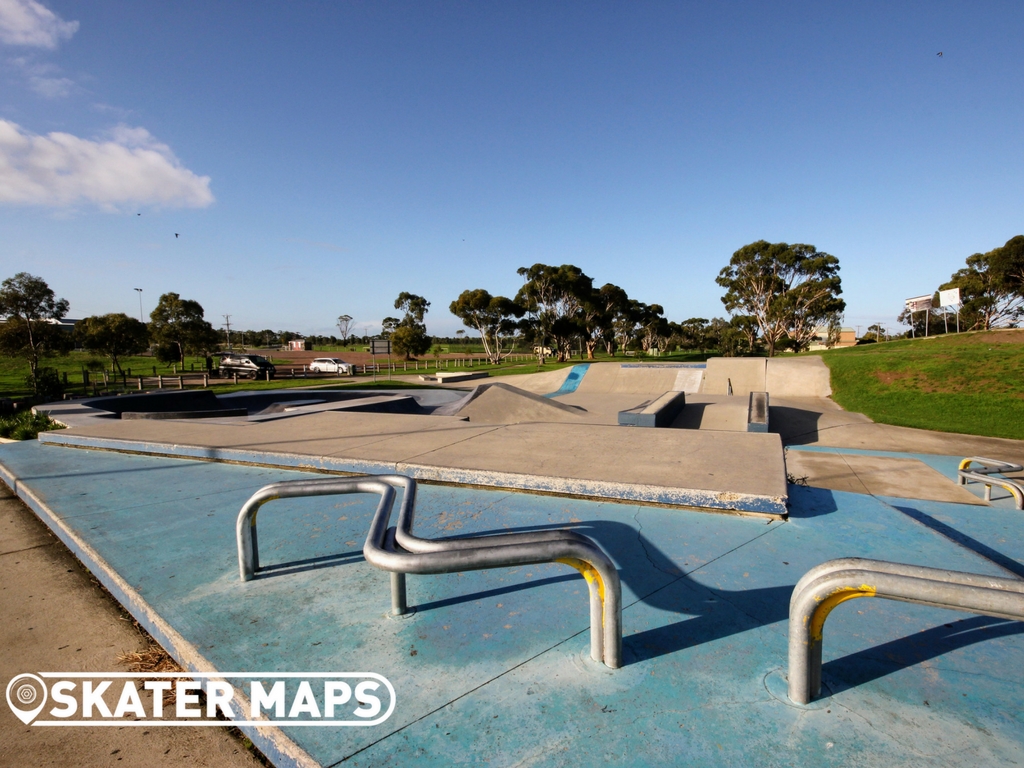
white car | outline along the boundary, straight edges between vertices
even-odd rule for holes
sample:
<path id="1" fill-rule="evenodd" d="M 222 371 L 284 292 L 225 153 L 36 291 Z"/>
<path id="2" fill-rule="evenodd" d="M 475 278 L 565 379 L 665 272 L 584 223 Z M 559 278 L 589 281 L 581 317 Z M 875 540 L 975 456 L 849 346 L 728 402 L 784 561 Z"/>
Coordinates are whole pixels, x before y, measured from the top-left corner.
<path id="1" fill-rule="evenodd" d="M 352 375 L 352 365 L 336 358 L 316 358 L 308 366 L 310 372 L 331 373 L 335 373 L 343 375 Z"/>

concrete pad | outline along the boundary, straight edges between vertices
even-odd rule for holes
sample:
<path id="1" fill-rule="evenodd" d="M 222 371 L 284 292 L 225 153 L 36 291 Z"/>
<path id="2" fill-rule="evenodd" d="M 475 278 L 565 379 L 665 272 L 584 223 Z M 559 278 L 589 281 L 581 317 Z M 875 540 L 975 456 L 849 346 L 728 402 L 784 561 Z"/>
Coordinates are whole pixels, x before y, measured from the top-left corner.
<path id="1" fill-rule="evenodd" d="M 830 371 L 819 355 L 779 358 L 769 358 L 766 363 L 766 389 L 772 397 L 829 397 L 832 393 L 830 383 Z"/>
<path id="2" fill-rule="evenodd" d="M 730 381 L 733 396 L 746 396 L 752 391 L 766 391 L 766 358 L 710 358 L 707 363 L 702 391 L 703 394 L 728 395 Z"/>
<path id="3" fill-rule="evenodd" d="M 917 499 L 983 506 L 988 506 L 963 487 L 916 459 L 868 456 L 851 454 L 799 451 L 786 452 L 787 474 L 802 484 L 832 490 L 908 499 Z"/>
<path id="4" fill-rule="evenodd" d="M 529 422 L 578 422 L 587 416 L 583 409 L 560 402 L 499 382 L 495 382 L 477 387 L 463 399 L 435 411 L 433 415 L 455 416 L 466 419 L 475 424 L 511 424 Z"/>
<path id="5" fill-rule="evenodd" d="M 714 433 L 685 430 L 633 430 L 593 425 L 535 424 L 508 426 L 418 457 L 415 462 L 399 465 L 398 472 L 412 471 L 415 477 L 436 481 L 539 490 L 570 495 L 675 504 L 714 509 L 783 514 L 786 491 L 780 444 L 776 435 Z"/>
<path id="6" fill-rule="evenodd" d="M 736 432 L 746 432 L 747 416 L 747 404 L 745 398 L 735 396 L 698 394 L 687 397 L 687 404 L 671 426 L 676 429 Z"/>

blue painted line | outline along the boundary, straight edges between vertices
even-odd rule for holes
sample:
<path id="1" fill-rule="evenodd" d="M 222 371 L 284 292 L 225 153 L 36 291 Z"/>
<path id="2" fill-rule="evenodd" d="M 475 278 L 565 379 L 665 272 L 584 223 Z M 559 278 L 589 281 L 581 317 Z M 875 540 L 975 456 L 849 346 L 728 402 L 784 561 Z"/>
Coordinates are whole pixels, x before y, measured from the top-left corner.
<path id="1" fill-rule="evenodd" d="M 587 371 L 589 370 L 590 364 L 586 363 L 584 364 L 574 365 L 560 388 L 555 392 L 544 395 L 547 399 L 575 392 Z"/>

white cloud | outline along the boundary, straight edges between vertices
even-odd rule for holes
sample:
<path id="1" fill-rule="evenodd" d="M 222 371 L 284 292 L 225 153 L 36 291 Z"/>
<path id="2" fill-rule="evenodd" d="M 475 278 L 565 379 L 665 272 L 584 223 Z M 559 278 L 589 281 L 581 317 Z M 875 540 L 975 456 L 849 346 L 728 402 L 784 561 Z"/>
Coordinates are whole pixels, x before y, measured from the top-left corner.
<path id="1" fill-rule="evenodd" d="M 30 85 L 35 92 L 47 98 L 53 99 L 66 97 L 70 94 L 75 85 L 74 81 L 68 78 L 50 78 L 34 76 L 29 79 Z"/>
<path id="2" fill-rule="evenodd" d="M 51 63 L 41 63 L 26 57 L 17 57 L 9 60 L 10 64 L 22 73 L 32 90 L 44 97 L 52 99 L 68 97 L 77 88 L 77 84 L 72 79 L 61 76 L 60 68 Z"/>
<path id="3" fill-rule="evenodd" d="M 10 44 L 54 49 L 62 39 L 70 39 L 79 28 L 79 21 L 65 21 L 36 0 L 0 0 L 0 42 Z"/>
<path id="4" fill-rule="evenodd" d="M 54 132 L 44 136 L 29 133 L 13 122 L 0 119 L 0 203 L 65 207 L 83 203 L 94 204 L 105 210 L 114 210 L 139 205 L 174 207 L 205 207 L 214 201 L 208 176 L 199 176 L 182 166 L 169 147 L 158 141 L 146 129 L 121 125 L 112 130 L 110 140 L 103 141 L 84 139 L 65 133 Z"/>

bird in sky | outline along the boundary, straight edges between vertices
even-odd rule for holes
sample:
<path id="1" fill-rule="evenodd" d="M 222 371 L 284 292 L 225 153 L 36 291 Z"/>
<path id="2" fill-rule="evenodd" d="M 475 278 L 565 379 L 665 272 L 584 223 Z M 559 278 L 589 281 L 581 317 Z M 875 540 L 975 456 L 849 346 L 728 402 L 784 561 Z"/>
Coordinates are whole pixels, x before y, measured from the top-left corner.
<path id="1" fill-rule="evenodd" d="M 175 233 L 176 240 L 179 236 L 179 233 Z"/>
<path id="2" fill-rule="evenodd" d="M 942 57 L 943 56 L 943 52 L 939 51 L 937 54 L 938 57 Z"/>

